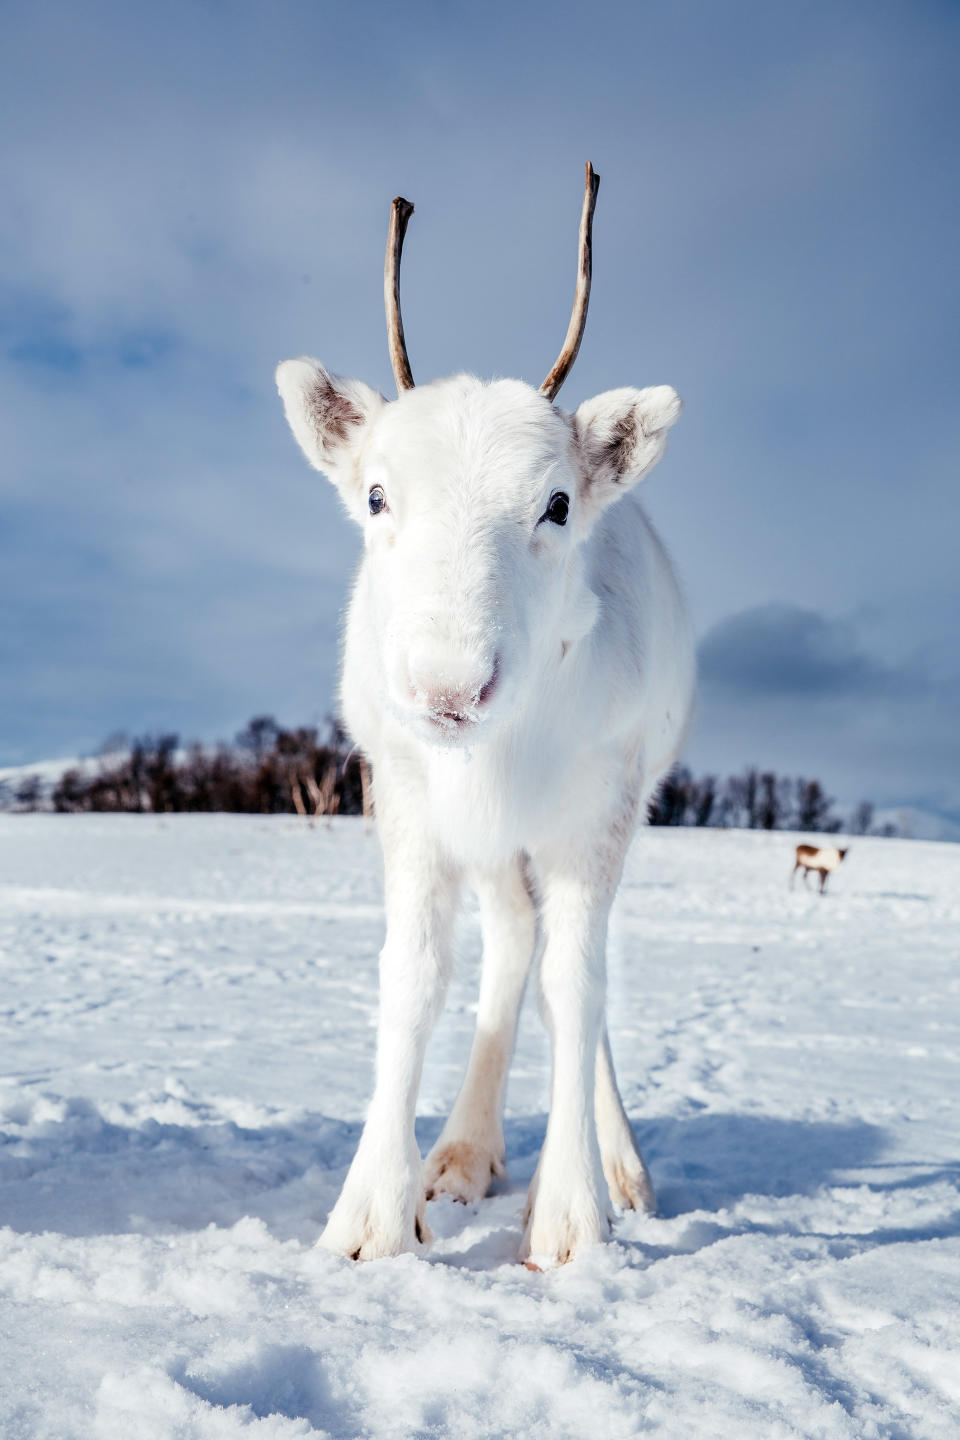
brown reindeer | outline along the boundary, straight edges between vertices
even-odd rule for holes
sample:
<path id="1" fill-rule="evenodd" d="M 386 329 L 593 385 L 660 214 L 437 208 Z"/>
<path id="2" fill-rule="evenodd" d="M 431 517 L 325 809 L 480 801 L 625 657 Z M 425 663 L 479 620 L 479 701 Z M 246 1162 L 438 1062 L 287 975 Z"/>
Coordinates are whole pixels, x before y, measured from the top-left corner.
<path id="1" fill-rule="evenodd" d="M 805 844 L 801 844 L 796 847 L 796 862 L 790 878 L 790 885 L 792 889 L 795 876 L 798 869 L 803 870 L 805 884 L 807 884 L 810 871 L 817 871 L 820 876 L 820 894 L 824 893 L 828 874 L 838 868 L 848 852 L 849 848 L 840 849 L 833 847 L 817 847 Z"/>

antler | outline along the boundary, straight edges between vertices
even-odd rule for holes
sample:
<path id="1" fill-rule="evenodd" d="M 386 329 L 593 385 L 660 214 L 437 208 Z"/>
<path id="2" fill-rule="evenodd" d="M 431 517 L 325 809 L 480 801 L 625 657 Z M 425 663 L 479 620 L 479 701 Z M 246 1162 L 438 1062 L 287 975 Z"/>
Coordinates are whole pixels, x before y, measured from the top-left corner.
<path id="1" fill-rule="evenodd" d="M 415 388 L 405 343 L 399 297 L 399 271 L 403 242 L 408 221 L 415 209 L 412 203 L 398 196 L 392 202 L 384 271 L 384 293 L 390 358 L 398 392 Z"/>
<path id="2" fill-rule="evenodd" d="M 586 323 L 592 275 L 592 222 L 600 180 L 591 163 L 586 162 L 585 189 L 579 230 L 578 253 L 578 273 L 573 311 L 561 352 L 539 391 L 552 402 L 566 379 L 579 351 Z M 384 270 L 384 293 L 390 358 L 398 392 L 415 388 L 405 343 L 399 293 L 399 272 L 403 243 L 408 222 L 414 211 L 413 203 L 399 196 L 392 201 Z"/>
<path id="3" fill-rule="evenodd" d="M 584 197 L 579 230 L 578 271 L 574 305 L 565 340 L 559 356 L 540 388 L 540 392 L 552 402 L 567 377 L 579 351 L 586 323 L 592 275 L 592 223 L 600 179 L 595 173 L 591 163 L 587 161 Z"/>

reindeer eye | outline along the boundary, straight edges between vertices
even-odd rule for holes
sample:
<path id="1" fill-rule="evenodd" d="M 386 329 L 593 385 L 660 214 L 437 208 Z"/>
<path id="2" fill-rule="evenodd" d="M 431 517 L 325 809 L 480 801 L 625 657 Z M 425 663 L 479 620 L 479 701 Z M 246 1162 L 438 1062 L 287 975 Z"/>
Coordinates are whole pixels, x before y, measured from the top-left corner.
<path id="1" fill-rule="evenodd" d="M 376 515 L 386 508 L 386 500 L 384 491 L 382 487 L 378 485 L 372 488 L 369 494 L 368 501 L 368 507 L 371 515 Z"/>
<path id="2" fill-rule="evenodd" d="M 547 508 L 540 520 L 547 520 L 559 526 L 565 525 L 568 517 L 569 507 L 569 496 L 563 492 L 556 492 L 551 498 Z"/>

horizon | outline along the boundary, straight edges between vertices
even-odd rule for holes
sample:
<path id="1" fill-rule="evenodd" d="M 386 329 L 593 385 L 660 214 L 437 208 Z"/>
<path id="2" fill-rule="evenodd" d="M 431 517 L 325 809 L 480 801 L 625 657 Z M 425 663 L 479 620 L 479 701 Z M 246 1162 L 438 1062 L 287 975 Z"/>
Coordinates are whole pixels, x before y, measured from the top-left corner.
<path id="1" fill-rule="evenodd" d="M 748 762 L 728 774 L 694 773 L 681 756 L 662 779 L 650 803 L 650 816 L 641 828 L 706 828 L 767 830 L 787 834 L 818 833 L 854 837 L 913 839 L 960 843 L 960 827 L 930 812 L 909 807 L 876 807 L 869 796 L 832 796 L 821 786 L 818 775 L 781 774 Z M 278 735 L 306 734 L 321 748 L 332 747 L 336 754 L 345 736 L 347 760 L 342 762 L 345 780 L 348 761 L 357 749 L 332 713 L 320 725 L 286 725 L 271 715 L 253 716 L 230 736 L 204 742 L 173 732 L 148 732 L 138 737 L 115 731 L 94 751 L 85 755 L 52 757 L 16 766 L 0 766 L 0 813 L 33 813 L 53 809 L 59 782 L 72 771 L 88 781 L 98 774 L 113 775 L 138 745 L 149 752 L 171 742 L 174 765 L 189 768 L 193 749 L 212 759 L 222 749 L 234 754 L 251 750 L 251 733 L 256 725 L 264 723 Z M 716 796 L 708 820 L 653 818 L 673 780 L 693 785 L 695 791 L 708 787 Z M 754 783 L 772 777 L 779 807 L 774 823 L 731 822 L 729 806 L 733 805 L 738 815 L 745 809 L 742 788 L 752 775 Z M 801 801 L 801 791 L 812 783 L 822 795 L 824 826 L 807 826 L 788 823 Z M 123 813 L 166 814 L 148 803 L 141 812 L 122 805 L 70 805 L 64 813 Z M 213 804 L 212 810 L 239 813 L 295 814 L 297 809 L 259 811 Z M 40 789 L 23 804 L 14 787 L 38 780 Z M 175 807 L 178 813 L 206 813 L 206 808 L 189 803 Z M 692 817 L 696 809 L 696 795 L 691 795 L 686 813 Z M 337 807 L 337 815 L 354 813 Z"/>

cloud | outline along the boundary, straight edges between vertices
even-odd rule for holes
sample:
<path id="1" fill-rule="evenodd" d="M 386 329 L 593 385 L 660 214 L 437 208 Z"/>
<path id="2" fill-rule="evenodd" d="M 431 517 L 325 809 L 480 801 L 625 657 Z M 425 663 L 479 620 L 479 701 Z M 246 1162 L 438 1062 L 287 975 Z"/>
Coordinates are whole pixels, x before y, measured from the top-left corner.
<path id="1" fill-rule="evenodd" d="M 179 343 L 168 327 L 115 321 L 99 326 L 96 332 L 82 332 L 69 308 L 44 299 L 34 300 L 27 294 L 21 294 L 0 303 L 0 355 L 31 378 L 31 373 L 60 375 L 76 380 L 82 372 L 94 372 L 103 377 L 118 369 L 137 370 L 152 369 L 171 358 Z"/>
<path id="2" fill-rule="evenodd" d="M 706 633 L 699 647 L 700 703 L 687 757 L 693 768 L 722 774 L 738 772 L 746 762 L 782 773 L 817 777 L 847 807 L 864 797 L 887 809 L 914 807 L 954 824 L 960 815 L 960 678 L 955 657 L 945 661 L 938 645 L 921 652 L 898 643 L 896 617 L 878 608 L 853 620 L 790 604 L 751 606 L 723 619 Z"/>
<path id="3" fill-rule="evenodd" d="M 708 631 L 699 648 L 699 665 L 702 687 L 728 693 L 738 692 L 745 697 L 793 697 L 810 699 L 894 695 L 915 691 L 921 678 L 910 664 L 894 668 L 863 649 L 855 626 L 845 619 L 831 619 L 817 611 L 786 604 L 755 606 L 725 619 Z"/>

